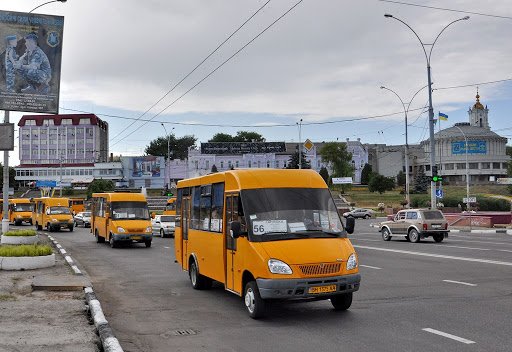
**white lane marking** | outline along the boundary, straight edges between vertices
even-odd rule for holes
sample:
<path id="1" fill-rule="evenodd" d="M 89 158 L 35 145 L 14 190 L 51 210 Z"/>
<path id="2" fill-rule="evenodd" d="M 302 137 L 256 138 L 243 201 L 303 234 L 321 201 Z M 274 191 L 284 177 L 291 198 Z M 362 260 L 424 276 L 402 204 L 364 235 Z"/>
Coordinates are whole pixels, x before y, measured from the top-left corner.
<path id="1" fill-rule="evenodd" d="M 477 284 L 473 284 L 465 282 L 456 281 L 450 280 L 442 280 L 443 282 L 459 284 L 463 285 L 472 286 L 477 286 Z"/>
<path id="2" fill-rule="evenodd" d="M 170 247 L 168 247 L 164 246 L 165 249 L 170 249 Z"/>
<path id="3" fill-rule="evenodd" d="M 374 269 L 379 270 L 383 269 L 378 267 L 372 266 L 359 264 L 361 265 L 358 266 L 362 267 Z"/>
<path id="4" fill-rule="evenodd" d="M 474 247 L 457 246 L 449 245 L 443 245 L 443 247 L 457 248 L 462 249 L 480 250 L 483 251 L 490 251 L 491 249 L 478 248 Z"/>
<path id="5" fill-rule="evenodd" d="M 356 245 L 353 245 L 353 247 L 358 248 L 373 250 L 381 251 L 398 253 L 430 257 L 458 260 L 465 261 L 482 263 L 500 265 L 508 266 L 512 266 L 512 262 L 508 262 L 491 260 L 474 258 L 470 258 L 453 256 L 444 255 L 428 253 L 400 250 L 372 247 Z"/>
<path id="6" fill-rule="evenodd" d="M 473 344 L 476 342 L 466 339 L 447 333 L 437 330 L 429 328 L 425 328 L 421 330 L 435 334 L 452 339 L 456 341 L 461 342 L 467 344 Z"/>

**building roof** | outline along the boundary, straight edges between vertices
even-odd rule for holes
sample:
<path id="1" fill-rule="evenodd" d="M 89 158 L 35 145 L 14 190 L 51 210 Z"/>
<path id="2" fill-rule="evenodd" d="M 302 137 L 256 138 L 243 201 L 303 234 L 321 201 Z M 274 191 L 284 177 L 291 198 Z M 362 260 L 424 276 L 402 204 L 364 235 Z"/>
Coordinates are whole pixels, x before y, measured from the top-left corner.
<path id="1" fill-rule="evenodd" d="M 25 126 L 27 120 L 36 120 L 36 126 L 43 126 L 44 120 L 54 120 L 54 125 L 58 126 L 61 125 L 62 119 L 72 119 L 72 125 L 80 125 L 80 119 L 84 119 L 86 118 L 90 119 L 90 124 L 94 125 L 98 125 L 100 128 L 107 129 L 108 123 L 104 121 L 99 118 L 94 114 L 68 114 L 64 115 L 23 115 L 19 122 L 17 126 Z"/>
<path id="2" fill-rule="evenodd" d="M 434 138 L 437 139 L 451 139 L 455 138 L 460 139 L 464 139 L 464 134 L 468 139 L 483 138 L 502 138 L 506 140 L 506 138 L 501 136 L 494 132 L 486 128 L 481 127 L 477 126 L 472 126 L 468 123 L 456 123 L 454 126 L 444 129 L 435 133 Z"/>

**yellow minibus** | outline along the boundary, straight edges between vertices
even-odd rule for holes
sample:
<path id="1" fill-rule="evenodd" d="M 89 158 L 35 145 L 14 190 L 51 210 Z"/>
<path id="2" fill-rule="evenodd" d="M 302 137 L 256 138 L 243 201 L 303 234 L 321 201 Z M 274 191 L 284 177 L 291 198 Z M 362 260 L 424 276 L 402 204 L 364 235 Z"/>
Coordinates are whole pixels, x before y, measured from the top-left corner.
<path id="1" fill-rule="evenodd" d="M 33 204 L 32 221 L 37 230 L 42 230 L 44 226 L 50 232 L 63 228 L 67 228 L 71 233 L 74 228 L 73 218 L 69 206 L 69 198 L 64 198 L 42 197 L 32 199 Z"/>
<path id="2" fill-rule="evenodd" d="M 176 215 L 176 197 L 173 197 L 168 199 L 166 204 L 165 209 L 163 212 L 163 215 Z"/>
<path id="3" fill-rule="evenodd" d="M 80 212 L 84 212 L 85 210 L 85 203 L 84 205 L 85 199 L 83 198 L 69 198 L 70 203 L 69 206 L 73 214 L 76 214 Z"/>
<path id="4" fill-rule="evenodd" d="M 146 199 L 144 195 L 140 193 L 94 193 L 92 200 L 91 223 L 91 231 L 94 235 L 97 243 L 103 243 L 106 239 L 112 248 L 117 247 L 121 242 L 128 243 L 134 242 L 145 243 L 145 247 L 151 247 L 152 239 L 152 229 L 148 207 Z"/>
<path id="5" fill-rule="evenodd" d="M 9 221 L 17 226 L 21 225 L 24 222 L 29 222 L 32 226 L 32 216 L 33 204 L 29 198 L 14 198 L 9 200 Z"/>
<path id="6" fill-rule="evenodd" d="M 250 316 L 255 319 L 264 316 L 271 301 L 286 300 L 310 300 L 329 299 L 336 310 L 346 310 L 351 306 L 353 293 L 359 289 L 360 279 L 357 254 L 346 234 L 354 231 L 354 220 L 350 219 L 343 225 L 330 192 L 322 177 L 314 170 L 246 169 L 227 171 L 179 181 L 177 188 L 177 216 L 175 232 L 175 259 L 188 273 L 193 289 L 208 289 L 214 280 L 224 284 L 226 290 L 241 297 Z"/>

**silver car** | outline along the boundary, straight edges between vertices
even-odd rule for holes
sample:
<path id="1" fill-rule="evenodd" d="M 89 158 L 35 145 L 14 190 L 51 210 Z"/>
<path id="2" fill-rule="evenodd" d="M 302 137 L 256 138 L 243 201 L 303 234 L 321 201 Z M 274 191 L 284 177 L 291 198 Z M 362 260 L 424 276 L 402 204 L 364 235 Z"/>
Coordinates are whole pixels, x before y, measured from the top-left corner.
<path id="1" fill-rule="evenodd" d="M 75 227 L 79 227 L 77 226 L 81 225 L 85 227 L 90 227 L 91 225 L 91 212 L 78 212 L 74 217 L 74 221 Z"/>
<path id="2" fill-rule="evenodd" d="M 176 218 L 175 215 L 155 215 L 154 219 L 152 219 L 152 230 L 153 234 L 159 234 L 162 238 L 165 237 L 170 236 L 174 237 L 175 227 L 175 222 Z"/>
<path id="3" fill-rule="evenodd" d="M 373 210 L 369 209 L 361 208 L 356 208 L 349 212 L 346 212 L 342 215 L 346 218 L 350 217 L 357 218 L 361 218 L 366 219 L 371 218 L 374 214 Z"/>

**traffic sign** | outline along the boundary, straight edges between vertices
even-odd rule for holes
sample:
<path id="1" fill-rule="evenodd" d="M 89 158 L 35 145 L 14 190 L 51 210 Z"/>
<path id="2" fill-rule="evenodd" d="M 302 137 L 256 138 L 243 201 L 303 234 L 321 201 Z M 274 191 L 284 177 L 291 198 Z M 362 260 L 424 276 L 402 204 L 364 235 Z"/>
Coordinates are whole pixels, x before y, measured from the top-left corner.
<path id="1" fill-rule="evenodd" d="M 306 150 L 307 151 L 309 152 L 314 146 L 314 144 L 308 139 L 307 138 L 303 145 Z"/>
<path id="2" fill-rule="evenodd" d="M 469 197 L 469 203 L 476 203 L 477 200 L 476 197 Z M 464 197 L 463 200 L 464 203 L 468 203 L 468 198 L 466 197 Z"/>
<path id="3" fill-rule="evenodd" d="M 335 184 L 352 184 L 353 182 L 352 177 L 339 177 L 337 178 L 332 178 L 332 183 Z"/>
<path id="4" fill-rule="evenodd" d="M 439 198 L 443 198 L 444 194 L 442 189 L 436 189 L 436 197 Z"/>
<path id="5" fill-rule="evenodd" d="M 57 183 L 57 181 L 43 180 L 39 180 L 37 181 L 36 182 L 36 187 L 56 187 Z"/>

